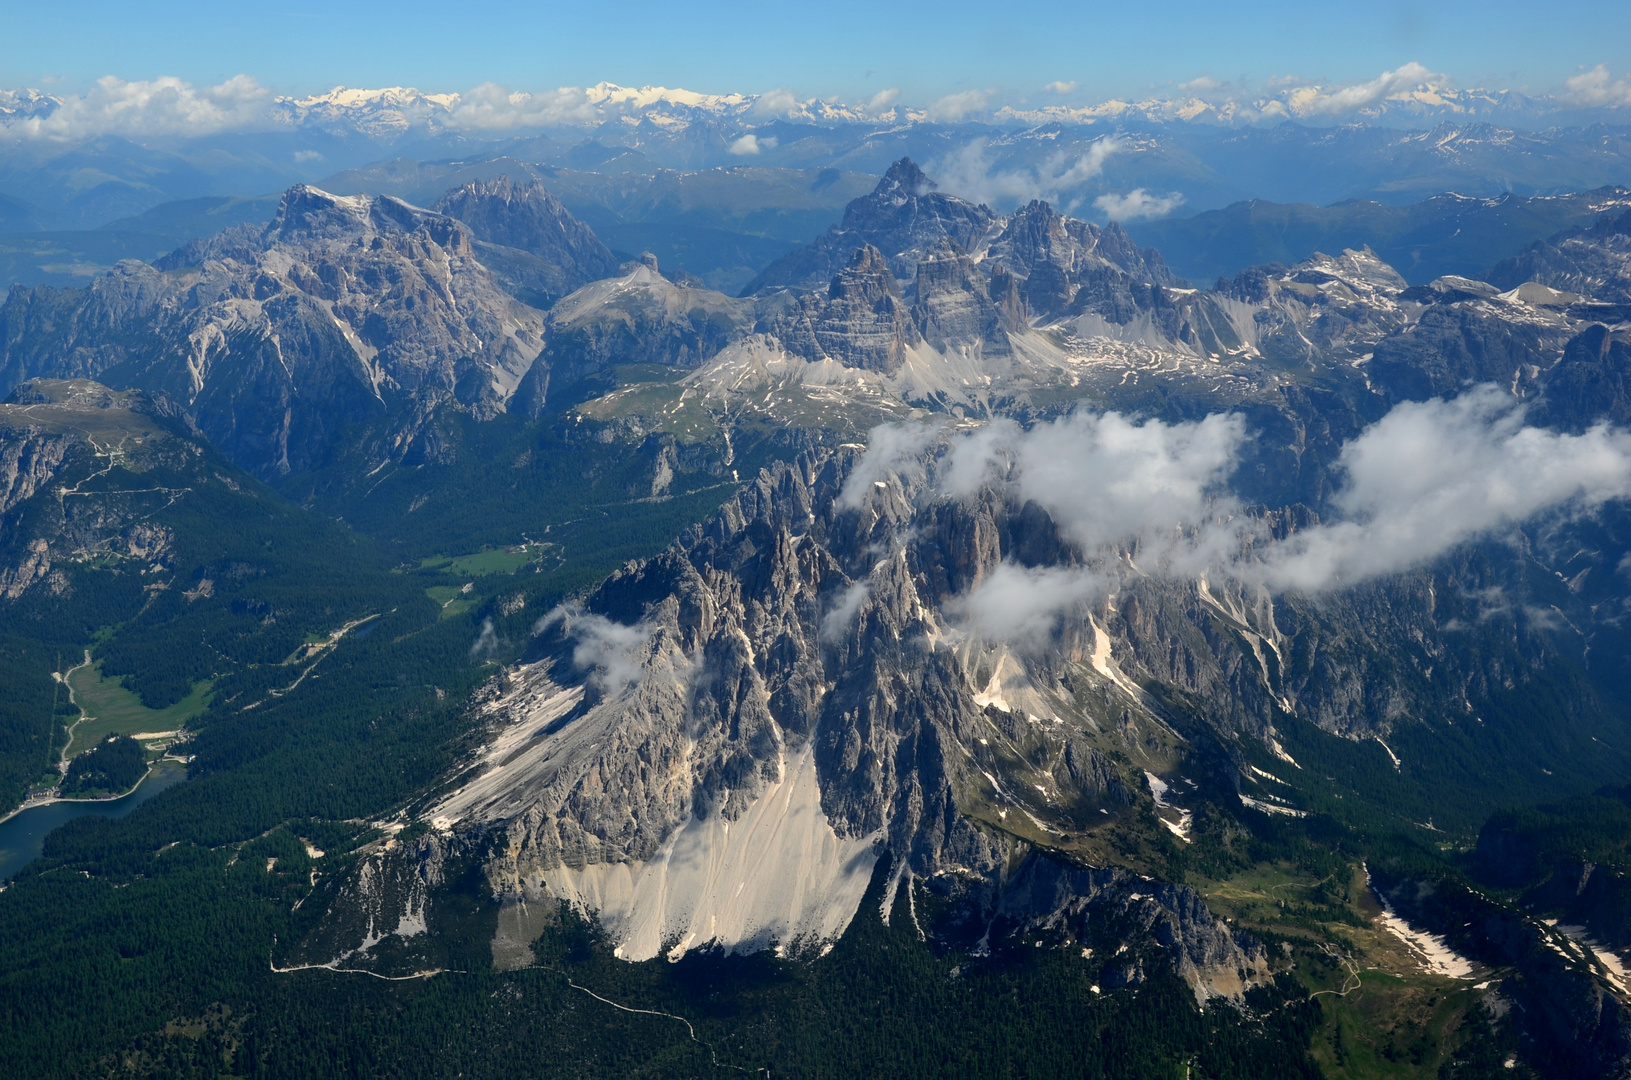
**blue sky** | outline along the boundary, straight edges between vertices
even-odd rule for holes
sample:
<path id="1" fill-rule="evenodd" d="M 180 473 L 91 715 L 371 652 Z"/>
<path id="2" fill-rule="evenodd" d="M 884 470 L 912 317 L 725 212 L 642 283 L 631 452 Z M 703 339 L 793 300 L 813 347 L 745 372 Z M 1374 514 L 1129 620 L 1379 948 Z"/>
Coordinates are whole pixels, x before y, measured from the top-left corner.
<path id="1" fill-rule="evenodd" d="M 1080 84 L 1072 96 L 1096 99 L 1165 90 L 1196 75 L 1255 84 L 1285 75 L 1328 83 L 1361 80 L 1413 60 L 1452 77 L 1457 84 L 1551 91 L 1580 70 L 1604 64 L 1617 75 L 1631 68 L 1631 3 L 1590 0 L 1551 7 L 1527 2 L 1316 4 L 1151 4 L 939 2 L 683 2 L 434 4 L 413 0 L 354 3 L 295 1 L 273 4 L 62 0 L 0 5 L 0 87 L 36 86 L 73 92 L 106 74 L 134 80 L 170 75 L 205 85 L 245 72 L 276 92 L 310 92 L 343 83 L 350 86 L 414 85 L 426 91 L 464 90 L 487 80 L 524 90 L 596 83 L 659 84 L 715 92 L 791 89 L 799 95 L 858 99 L 895 86 L 909 103 L 969 89 L 996 90 L 999 97 L 1044 99 L 1043 85 L 1058 81 Z"/>

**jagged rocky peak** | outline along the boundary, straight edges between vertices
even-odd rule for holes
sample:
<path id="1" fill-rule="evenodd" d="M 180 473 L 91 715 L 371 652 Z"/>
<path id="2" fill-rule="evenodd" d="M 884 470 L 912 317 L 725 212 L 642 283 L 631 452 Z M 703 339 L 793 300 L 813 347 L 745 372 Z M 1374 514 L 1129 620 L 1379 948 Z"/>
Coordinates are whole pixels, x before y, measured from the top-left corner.
<path id="1" fill-rule="evenodd" d="M 974 251 L 999 218 L 988 207 L 937 191 L 934 184 L 910 158 L 904 158 L 892 165 L 873 192 L 848 204 L 839 231 L 887 251 L 890 264 L 897 277 L 909 281 L 921 254 L 945 237 L 963 251 Z"/>
<path id="2" fill-rule="evenodd" d="M 1631 304 L 1631 211 L 1614 211 L 1602 213 L 1591 227 L 1564 232 L 1533 244 L 1523 252 L 1500 262 L 1490 271 L 1489 280 L 1501 289 L 1515 289 L 1531 282 L 1613 304 Z"/>
<path id="3" fill-rule="evenodd" d="M 1009 269 L 1021 279 L 1021 291 L 1032 313 L 1044 319 L 1071 310 L 1080 295 L 1076 311 L 1095 310 L 1108 315 L 1120 315 L 1135 301 L 1133 293 L 1141 286 L 1147 296 L 1153 286 L 1170 287 L 1178 284 L 1155 249 L 1139 249 L 1115 222 L 1103 227 L 1061 215 L 1046 201 L 1034 200 L 1011 215 L 983 255 Z"/>
<path id="4" fill-rule="evenodd" d="M 125 263 L 81 291 L 28 290 L 11 294 L 1 319 L 22 326 L 53 311 L 57 333 L 6 338 L 0 369 L 8 383 L 44 374 L 118 378 L 120 385 L 160 391 L 183 406 L 212 441 L 240 466 L 271 479 L 324 460 L 342 428 L 359 422 L 384 424 L 413 399 L 454 400 L 483 418 L 501 411 L 544 344 L 545 315 L 515 299 L 476 257 L 470 230 L 457 220 L 388 197 L 339 196 L 299 184 L 286 192 L 277 215 L 266 228 L 241 227 L 186 245 L 152 267 Z"/>
<path id="5" fill-rule="evenodd" d="M 616 274 L 619 261 L 589 227 L 572 215 L 560 201 L 539 183 L 517 184 L 506 175 L 493 179 L 479 179 L 444 194 L 432 209 L 465 223 L 480 242 L 518 249 L 560 269 L 560 296 L 590 281 Z"/>
<path id="6" fill-rule="evenodd" d="M 1177 734 L 1104 653 L 1088 612 L 1045 657 L 969 633 L 952 613 L 955 594 L 989 578 L 1013 554 L 1068 558 L 1046 514 L 990 492 L 947 500 L 904 466 L 905 478 L 850 449 L 810 454 L 764 471 L 713 517 L 656 558 L 616 574 L 574 607 L 547 618 L 525 661 L 489 688 L 481 707 L 489 741 L 424 816 L 446 843 L 485 853 L 493 891 L 513 900 L 563 899 L 598 914 L 623 957 L 634 960 L 712 943 L 736 952 L 839 934 L 853 916 L 875 867 L 888 865 L 893 881 L 926 884 L 959 913 L 937 931 L 971 946 L 994 923 L 1079 938 L 1098 920 L 1124 920 L 1162 949 L 1199 995 L 1236 994 L 1263 971 L 1263 949 L 1215 919 L 1192 891 L 1119 869 L 1094 869 L 1083 855 L 1105 829 L 1137 828 L 1149 769 L 1170 776 L 1209 736 Z"/>
<path id="7" fill-rule="evenodd" d="M 902 282 L 910 282 L 922 257 L 946 238 L 964 252 L 974 251 L 993 229 L 999 218 L 991 209 L 935 190 L 933 183 L 909 157 L 894 163 L 872 192 L 849 203 L 842 220 L 810 244 L 792 252 L 771 264 L 744 290 L 743 296 L 779 287 L 801 290 L 825 288 L 834 274 L 845 268 L 853 251 L 867 243 L 884 252 L 893 275 Z"/>
<path id="8" fill-rule="evenodd" d="M 1289 276 L 1291 281 L 1318 287 L 1338 283 L 1356 297 L 1367 295 L 1395 296 L 1408 288 L 1408 282 L 1366 244 L 1357 250 L 1347 249 L 1337 256 L 1317 253 L 1295 267 Z"/>
<path id="9" fill-rule="evenodd" d="M 893 202 L 898 205 L 904 205 L 910 201 L 935 191 L 938 186 L 910 157 L 903 157 L 890 166 L 868 199 L 874 202 Z"/>
<path id="10" fill-rule="evenodd" d="M 439 245 L 462 254 L 469 254 L 470 234 L 450 219 L 414 206 L 393 196 L 339 196 L 302 183 L 287 190 L 264 235 L 267 243 L 304 244 L 350 240 L 358 236 L 407 234 L 424 228 Z"/>
<path id="11" fill-rule="evenodd" d="M 921 343 L 923 339 L 886 258 L 869 243 L 856 251 L 847 266 L 832 278 L 825 296 L 811 292 L 800 296 L 795 307 L 781 314 L 770 326 L 789 351 L 814 361 L 833 359 L 847 367 L 892 374 L 900 369 L 909 350 Z"/>

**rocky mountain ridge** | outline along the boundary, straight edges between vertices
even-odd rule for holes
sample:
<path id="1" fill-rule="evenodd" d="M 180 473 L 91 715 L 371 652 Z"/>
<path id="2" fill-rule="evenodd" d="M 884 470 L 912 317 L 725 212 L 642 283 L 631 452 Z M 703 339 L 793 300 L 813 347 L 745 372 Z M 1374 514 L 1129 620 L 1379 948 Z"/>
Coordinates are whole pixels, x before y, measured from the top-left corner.
<path id="1" fill-rule="evenodd" d="M 543 346 L 544 316 L 506 293 L 476 257 L 471 231 L 459 221 L 388 198 L 337 197 L 303 186 L 287 192 L 275 219 L 263 230 L 245 226 L 185 246 L 154 266 L 127 261 L 83 291 L 13 290 L 2 310 L 7 344 L 3 381 L 8 387 L 37 376 L 102 378 L 163 393 L 184 406 L 217 446 L 263 477 L 313 468 L 329 458 L 346 427 L 396 411 L 413 399 L 451 398 L 484 416 L 500 412 Z"/>
<path id="2" fill-rule="evenodd" d="M 1167 724 L 1118 689 L 1111 667 L 1079 655 L 1073 690 L 1031 688 L 1013 656 L 960 644 L 938 609 L 940 582 L 906 533 L 913 524 L 908 493 L 892 481 L 851 507 L 841 494 L 855 475 L 856 451 L 776 467 L 660 558 L 613 577 L 572 610 L 543 621 L 529 659 L 493 687 L 481 710 L 493 740 L 423 813 L 458 849 L 482 851 L 494 893 L 517 903 L 566 899 L 598 912 L 627 959 L 711 944 L 748 951 L 842 932 L 877 861 L 886 857 L 897 882 L 956 898 L 974 918 L 1076 938 L 1096 920 L 1130 918 L 1161 943 L 1199 997 L 1237 994 L 1263 970 L 1262 947 L 1233 935 L 1189 891 L 1118 870 L 1082 871 L 1051 852 L 1073 832 L 1152 813 L 1142 776 L 1126 759 L 1170 771 L 1183 744 Z M 941 541 L 1018 523 L 940 521 Z M 995 549 L 976 549 L 966 573 L 990 573 Z M 766 870 L 791 852 L 804 854 L 789 880 Z M 1062 700 L 1068 720 L 1022 711 Z M 370 918 L 379 927 L 405 916 L 389 904 Z M 999 673 L 979 684 L 972 669 L 994 661 Z M 368 961 L 366 943 L 347 955 L 348 964 Z"/>

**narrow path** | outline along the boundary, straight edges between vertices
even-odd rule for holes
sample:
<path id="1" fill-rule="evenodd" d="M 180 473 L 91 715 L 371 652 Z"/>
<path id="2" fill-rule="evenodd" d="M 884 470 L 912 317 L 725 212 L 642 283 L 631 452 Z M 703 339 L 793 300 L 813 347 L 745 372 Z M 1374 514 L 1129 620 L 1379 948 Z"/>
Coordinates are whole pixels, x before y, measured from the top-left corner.
<path id="1" fill-rule="evenodd" d="M 649 1015 L 676 1020 L 686 1025 L 690 1040 L 709 1050 L 712 1062 L 715 1068 L 729 1068 L 749 1075 L 761 1073 L 767 1077 L 771 1076 L 769 1068 L 764 1067 L 752 1070 L 734 1064 L 721 1062 L 714 1047 L 709 1043 L 699 1038 L 691 1022 L 682 1016 L 661 1011 L 629 1007 L 602 996 L 587 988 L 576 983 L 563 972 L 556 969 L 544 968 L 561 975 L 569 986 L 584 993 L 600 1002 L 627 1013 Z"/>
<path id="2" fill-rule="evenodd" d="M 749 1069 L 732 1063 L 721 1062 L 713 1045 L 699 1038 L 692 1023 L 683 1016 L 662 1011 L 627 1006 L 605 997 L 573 981 L 565 972 L 551 968 L 542 969 L 562 976 L 567 985 L 610 1007 L 626 1013 L 655 1016 L 675 1020 L 686 1026 L 690 1040 L 707 1049 L 715 1068 L 727 1068 L 750 1075 L 756 1074 L 771 1075 L 768 1068 Z M 449 973 L 468 973 L 455 969 L 431 969 L 398 976 L 389 976 L 366 970 L 337 967 L 337 962 L 328 964 L 307 964 L 278 967 L 269 955 L 269 971 L 280 974 L 317 970 L 343 974 L 361 974 L 385 981 L 409 981 Z"/>
<path id="3" fill-rule="evenodd" d="M 275 973 L 290 973 L 311 970 L 319 970 L 337 973 L 366 975 L 385 981 L 409 981 L 422 978 L 429 978 L 444 973 L 468 973 L 455 969 L 430 969 L 399 976 L 389 976 L 362 969 L 351 969 L 338 967 L 334 964 L 315 964 L 295 965 L 287 967 L 279 967 L 269 959 L 269 969 Z"/>
<path id="4" fill-rule="evenodd" d="M 57 771 L 65 777 L 69 761 L 68 752 L 72 745 L 75 731 L 82 722 L 95 718 L 89 716 L 77 701 L 74 690 L 70 680 L 73 673 L 92 664 L 91 651 L 86 649 L 81 663 L 59 676 L 60 683 L 67 688 L 70 704 L 80 711 L 80 716 L 67 726 L 65 740 L 57 766 Z"/>
<path id="5" fill-rule="evenodd" d="M 1362 987 L 1361 972 L 1347 955 L 1339 955 L 1332 947 L 1327 946 L 1323 948 L 1327 955 L 1340 960 L 1347 970 L 1341 990 L 1322 990 L 1314 992 L 1309 996 L 1311 1000 L 1323 994 L 1330 994 L 1334 996 L 1343 997 Z M 1351 978 L 1355 984 L 1350 987 L 1347 981 Z"/>

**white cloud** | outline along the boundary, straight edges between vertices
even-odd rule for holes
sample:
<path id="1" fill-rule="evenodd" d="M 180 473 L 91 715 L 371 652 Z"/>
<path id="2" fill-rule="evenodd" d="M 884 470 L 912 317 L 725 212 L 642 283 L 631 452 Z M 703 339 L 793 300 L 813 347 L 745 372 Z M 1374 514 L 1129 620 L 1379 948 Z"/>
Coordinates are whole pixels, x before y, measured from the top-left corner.
<path id="1" fill-rule="evenodd" d="M 1223 88 L 1227 84 L 1206 74 L 1180 84 L 1176 87 L 1181 91 L 1192 93 L 1211 93 Z"/>
<path id="2" fill-rule="evenodd" d="M 1613 79 L 1606 66 L 1601 64 L 1590 70 L 1565 80 L 1569 99 L 1578 105 L 1619 107 L 1631 105 L 1631 78 Z"/>
<path id="3" fill-rule="evenodd" d="M 758 155 L 763 150 L 774 149 L 779 142 L 775 136 L 763 137 L 750 133 L 742 136 L 729 145 L 728 152 L 733 155 L 744 156 Z"/>
<path id="4" fill-rule="evenodd" d="M 985 109 L 990 96 L 986 91 L 970 90 L 940 98 L 929 107 L 928 116 L 930 120 L 942 123 L 956 123 L 962 121 L 968 114 Z"/>
<path id="5" fill-rule="evenodd" d="M 588 613 L 563 605 L 538 620 L 532 628 L 535 636 L 556 623 L 562 623 L 565 634 L 575 640 L 573 662 L 578 671 L 590 671 L 590 676 L 605 692 L 614 693 L 639 678 L 641 664 L 636 651 L 652 637 L 655 627 L 645 621 L 631 626 L 620 624 L 598 614 Z"/>
<path id="6" fill-rule="evenodd" d="M 1321 114 L 1330 115 L 1352 112 L 1381 102 L 1392 96 L 1408 93 L 1425 84 L 1441 84 L 1447 81 L 1446 75 L 1433 72 L 1419 63 L 1411 62 L 1391 71 L 1385 71 L 1374 79 L 1327 93 L 1319 87 L 1303 87 L 1292 92 L 1288 102 L 1291 110 L 1299 115 Z"/>
<path id="7" fill-rule="evenodd" d="M 505 130 L 591 121 L 597 115 L 585 89 L 570 87 L 536 93 L 510 90 L 496 83 L 488 82 L 477 86 L 464 95 L 445 95 L 448 126 L 469 130 Z M 441 110 L 442 101 L 415 94 L 420 101 L 408 107 L 417 117 Z"/>
<path id="8" fill-rule="evenodd" d="M 1009 420 L 997 420 L 954 444 L 948 456 L 941 489 L 955 496 L 969 496 L 983 484 L 994 481 L 1013 485 L 1019 498 L 1034 500 L 1051 514 L 1065 536 L 1090 553 L 1115 545 L 1133 545 L 1151 570 L 1175 557 L 1193 562 L 1190 538 L 1197 528 L 1233 504 L 1222 487 L 1245 437 L 1244 423 L 1237 415 L 1213 414 L 1200 421 L 1170 425 L 1157 420 L 1136 423 L 1116 413 L 1097 414 L 1083 411 L 1026 429 Z"/>
<path id="9" fill-rule="evenodd" d="M 484 619 L 478 636 L 468 652 L 471 659 L 477 659 L 497 651 L 501 643 L 491 619 Z"/>
<path id="10" fill-rule="evenodd" d="M 1067 94 L 1077 90 L 1080 84 L 1076 81 L 1055 81 L 1047 84 L 1044 88 L 1047 92 L 1058 94 Z"/>
<path id="11" fill-rule="evenodd" d="M 881 424 L 869 432 L 868 447 L 847 478 L 837 500 L 840 508 L 851 509 L 860 507 L 876 485 L 887 485 L 888 478 L 909 465 L 916 466 L 926 449 L 938 436 L 940 427 L 926 423 L 916 424 Z"/>
<path id="12" fill-rule="evenodd" d="M 871 98 L 868 104 L 868 110 L 875 113 L 884 111 L 895 103 L 900 97 L 900 90 L 896 88 L 889 88 L 879 92 Z"/>
<path id="13" fill-rule="evenodd" d="M 305 163 L 320 161 L 324 159 L 324 155 L 318 151 L 312 150 L 301 150 L 295 152 L 293 157 L 296 162 Z"/>
<path id="14" fill-rule="evenodd" d="M 1424 566 L 1460 545 L 1509 530 L 1543 513 L 1593 511 L 1609 500 L 1631 498 L 1631 432 L 1600 425 L 1578 436 L 1523 425 L 1524 408 L 1498 387 L 1485 384 L 1453 399 L 1401 404 L 1342 448 L 1336 470 L 1341 480 L 1325 521 L 1277 541 L 1243 510 L 1225 484 L 1249 435 L 1240 416 L 1215 414 L 1191 423 L 1135 422 L 1118 414 L 1079 413 L 1026 428 L 1006 419 L 951 439 L 933 471 L 935 493 L 968 500 L 989 484 L 1045 509 L 1084 562 L 1039 569 L 1001 564 L 974 588 L 947 604 L 948 615 L 974 634 L 1023 646 L 1038 643 L 1053 631 L 1060 616 L 1104 596 L 1119 576 L 1148 575 L 1186 579 L 1207 573 L 1284 591 L 1321 592 Z M 927 428 L 875 430 L 872 450 L 858 463 L 844 494 L 922 460 L 929 445 Z M 1499 591 L 1474 597 L 1481 620 L 1509 609 Z"/>
<path id="15" fill-rule="evenodd" d="M 1036 166 L 1006 171 L 996 167 L 989 154 L 987 140 L 975 139 L 930 166 L 930 170 L 937 178 L 941 189 L 975 201 L 1000 207 L 1019 204 L 1035 199 L 1044 199 L 1070 209 L 1080 201 L 1071 197 L 1075 189 L 1102 175 L 1107 159 L 1125 147 L 1121 139 L 1111 136 L 1098 139 L 1079 154 L 1055 153 Z"/>
<path id="16" fill-rule="evenodd" d="M 975 587 L 947 604 L 947 612 L 963 630 L 985 640 L 1003 641 L 1018 648 L 1033 648 L 1043 643 L 1066 613 L 1104 595 L 1107 590 L 1107 580 L 1085 569 L 1074 567 L 1027 568 L 1003 561 Z"/>
<path id="17" fill-rule="evenodd" d="M 793 111 L 798 105 L 798 100 L 792 91 L 778 88 L 765 93 L 758 98 L 752 107 L 754 113 L 763 116 L 784 116 Z"/>
<path id="18" fill-rule="evenodd" d="M 220 84 L 201 88 L 174 77 L 163 77 L 148 81 L 125 81 L 112 76 L 102 78 L 83 96 L 65 98 L 49 115 L 32 117 L 15 126 L 25 134 L 55 138 L 80 138 L 112 133 L 134 138 L 167 135 L 207 135 L 225 131 L 270 126 L 271 94 L 249 75 L 238 75 Z"/>
<path id="19" fill-rule="evenodd" d="M 1241 575 L 1258 578 L 1274 589 L 1316 590 L 1351 583 L 1425 564 L 1459 544 L 1516 525 L 1540 513 L 1568 505 L 1590 510 L 1610 499 L 1631 497 L 1631 434 L 1600 425 L 1578 436 L 1523 426 L 1523 410 L 1500 388 L 1485 384 L 1451 400 L 1401 404 L 1343 448 L 1340 461 L 1346 480 L 1333 501 L 1343 520 L 1308 528 L 1265 550 L 1260 564 L 1237 567 Z"/>
<path id="20" fill-rule="evenodd" d="M 870 593 L 870 587 L 867 581 L 858 581 L 847 587 L 821 621 L 819 635 L 821 640 L 831 642 L 841 638 L 854 618 L 862 603 Z"/>
<path id="21" fill-rule="evenodd" d="M 1184 202 L 1184 196 L 1176 191 L 1163 195 L 1152 195 L 1141 187 L 1123 194 L 1109 193 L 1095 198 L 1093 205 L 1111 221 L 1128 221 L 1162 217 L 1170 213 Z"/>

